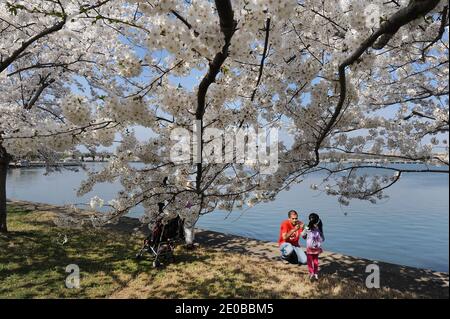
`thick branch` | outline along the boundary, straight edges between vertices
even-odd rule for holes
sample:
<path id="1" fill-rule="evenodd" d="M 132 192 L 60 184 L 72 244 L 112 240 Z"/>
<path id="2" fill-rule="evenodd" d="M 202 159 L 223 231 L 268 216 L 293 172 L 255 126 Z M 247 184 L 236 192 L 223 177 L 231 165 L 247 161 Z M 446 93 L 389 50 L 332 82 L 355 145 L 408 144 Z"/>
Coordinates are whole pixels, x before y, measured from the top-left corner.
<path id="1" fill-rule="evenodd" d="M 339 76 L 340 94 L 338 103 L 334 112 L 329 122 L 322 132 L 316 143 L 315 150 L 316 159 L 314 165 L 319 164 L 319 148 L 325 138 L 334 125 L 340 114 L 346 98 L 346 76 L 345 69 L 359 59 L 366 50 L 371 46 L 375 49 L 382 49 L 399 29 L 402 26 L 414 20 L 420 16 L 427 14 L 431 10 L 439 3 L 439 0 L 411 0 L 409 4 L 406 8 L 401 9 L 392 15 L 387 21 L 383 23 L 379 29 L 365 40 L 352 55 L 342 62 L 342 63 L 339 67 Z"/>
<path id="2" fill-rule="evenodd" d="M 26 50 L 30 45 L 42 38 L 48 35 L 57 31 L 61 30 L 64 25 L 66 22 L 66 16 L 64 15 L 62 20 L 57 23 L 51 27 L 44 30 L 38 34 L 34 36 L 28 40 L 22 43 L 21 47 L 12 53 L 10 57 L 6 58 L 5 60 L 0 63 L 0 73 L 2 72 L 18 58 L 20 54 Z"/>
<path id="3" fill-rule="evenodd" d="M 204 115 L 206 96 L 209 86 L 214 82 L 217 75 L 220 71 L 221 67 L 228 56 L 230 43 L 232 37 L 236 29 L 237 22 L 234 19 L 234 14 L 230 0 L 216 0 L 215 2 L 219 17 L 221 31 L 224 35 L 225 43 L 221 52 L 217 53 L 214 58 L 210 63 L 208 72 L 202 80 L 199 86 L 197 99 L 196 120 L 202 121 Z M 202 141 L 199 141 L 200 145 L 200 161 L 197 165 L 196 188 L 198 193 L 201 193 L 202 167 Z M 202 137 L 203 129 L 200 126 L 200 134 Z"/>
<path id="4" fill-rule="evenodd" d="M 425 55 L 427 50 L 438 41 L 441 39 L 445 31 L 445 27 L 447 22 L 448 14 L 448 6 L 445 6 L 442 12 L 442 18 L 440 28 L 438 34 L 422 51 L 422 61 L 425 61 Z"/>
<path id="5" fill-rule="evenodd" d="M 394 14 L 386 21 L 382 24 L 379 30 L 382 32 L 378 40 L 372 47 L 375 49 L 382 49 L 402 26 L 426 14 L 434 8 L 438 4 L 440 0 L 411 0 L 407 7 L 401 9 Z"/>

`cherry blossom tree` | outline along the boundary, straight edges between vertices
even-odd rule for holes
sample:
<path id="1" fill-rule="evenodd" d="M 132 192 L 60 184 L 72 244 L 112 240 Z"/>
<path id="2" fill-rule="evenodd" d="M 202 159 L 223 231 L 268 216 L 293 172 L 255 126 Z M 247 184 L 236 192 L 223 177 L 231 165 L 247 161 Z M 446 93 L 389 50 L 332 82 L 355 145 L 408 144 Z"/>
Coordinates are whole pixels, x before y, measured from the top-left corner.
<path id="1" fill-rule="evenodd" d="M 125 189 L 111 204 L 113 209 L 99 220 L 100 224 L 117 219 L 139 203 L 147 210 L 142 220 L 146 222 L 156 219 L 156 203 L 164 202 L 167 217 L 179 215 L 192 227 L 200 216 L 218 209 L 229 210 L 274 199 L 278 193 L 312 172 L 325 171 L 329 173 L 323 185 L 328 194 L 337 196 L 342 205 L 355 198 L 375 202 L 385 196 L 383 190 L 397 182 L 402 174 L 410 172 L 425 172 L 448 173 L 448 160 L 433 155 L 437 147 L 449 154 L 445 135 L 448 131 L 448 7 L 444 1 L 341 1 L 338 6 L 334 1 L 214 1 L 179 2 L 175 1 L 130 1 L 142 15 L 140 32 L 127 34 L 130 40 L 145 51 L 144 61 L 153 61 L 158 52 L 166 53 L 160 61 L 161 74 L 147 82 L 131 83 L 129 95 L 114 98 L 107 102 L 117 120 L 134 115 L 143 118 L 137 111 L 125 115 L 118 105 L 132 97 L 137 105 L 143 103 L 155 111 L 156 121 L 140 122 L 157 135 L 146 142 L 139 142 L 131 133 L 117 150 L 118 156 L 99 173 L 91 175 L 79 190 L 80 195 L 90 191 L 95 183 L 119 179 Z M 261 163 L 241 162 L 231 147 L 231 162 L 208 163 L 208 151 L 216 139 L 205 135 L 207 128 L 230 129 L 260 128 L 265 127 L 287 127 L 294 138 L 292 147 L 279 141 L 279 169 L 271 175 L 261 173 Z M 199 123 L 200 137 L 192 146 L 202 157 L 196 164 L 192 157 L 183 161 L 174 161 L 171 155 L 174 145 L 172 131 L 182 128 L 194 139 L 194 123 Z M 398 159 L 443 164 L 447 169 L 424 168 L 418 169 L 395 168 L 386 164 L 393 159 Z M 167 74 L 180 78 L 191 75 L 194 71 L 201 74 L 193 90 L 169 81 Z M 362 161 L 350 164 L 342 160 L 344 154 L 374 156 L 381 162 L 376 167 L 367 165 Z M 390 170 L 390 175 L 365 175 L 357 172 L 364 168 Z M 336 165 L 323 164 L 324 155 L 342 159 Z M 135 155 L 146 165 L 138 169 L 128 163 Z M 128 64 L 132 69 L 139 63 L 130 57 Z M 227 143 L 219 143 L 226 158 Z"/>
<path id="2" fill-rule="evenodd" d="M 82 13 L 83 31 L 98 28 L 93 42 L 110 44 L 108 54 L 97 56 L 95 71 L 85 78 L 94 92 L 74 97 L 67 85 L 63 99 L 54 103 L 67 119 L 74 118 L 69 136 L 88 134 L 93 144 L 101 144 L 116 132 L 124 132 L 114 158 L 99 172 L 91 172 L 78 191 L 85 195 L 97 183 L 119 180 L 124 189 L 110 204 L 112 210 L 93 222 L 100 224 L 116 221 L 138 204 L 146 208 L 142 222 L 150 222 L 158 218 L 158 203 L 164 203 L 164 218 L 181 215 L 191 233 L 198 218 L 217 209 L 230 210 L 275 199 L 277 194 L 314 172 L 323 171 L 328 173 L 322 185 L 311 187 L 324 189 L 345 205 L 352 199 L 376 201 L 386 196 L 384 191 L 408 172 L 448 173 L 448 7 L 446 1 L 432 0 L 362 1 L 352 0 L 330 1 L 296 0 L 283 1 L 235 0 L 197 1 L 148 1 L 128 0 L 108 3 L 108 10 L 98 11 L 100 7 Z M 253 136 L 250 131 L 264 128 L 280 128 L 288 131 L 293 140 L 292 146 L 283 140 L 257 141 L 259 155 L 276 143 L 279 169 L 269 174 L 264 173 L 265 161 L 252 161 L 249 157 Z M 233 139 L 209 135 L 212 128 L 229 132 L 230 136 L 245 135 L 246 147 L 236 150 Z M 443 169 L 431 165 L 413 169 L 388 166 L 390 160 L 404 160 L 443 165 Z M 146 142 L 140 142 L 129 128 L 134 125 L 146 127 L 154 134 Z M 173 153 L 181 144 L 193 151 L 192 156 L 174 159 Z M 110 130 L 94 130 L 93 124 L 105 122 L 118 126 Z M 192 88 L 178 84 L 183 78 L 198 79 Z M 99 104 L 99 114 L 86 117 L 93 109 L 79 105 Z M 375 158 L 380 164 L 368 166 L 361 156 Z M 219 163 L 210 160 L 211 155 L 221 153 L 225 159 Z M 92 207 L 102 206 L 104 200 L 93 198 Z M 136 158 L 145 165 L 137 167 L 129 162 Z M 446 154 L 446 159 L 435 155 L 436 149 Z M 365 175 L 364 169 L 384 172 Z M 336 159 L 337 164 L 325 163 L 329 158 Z M 103 32 L 110 27 L 118 33 Z M 62 49 L 49 50 L 57 55 Z M 357 158 L 350 163 L 344 159 Z"/>
<path id="3" fill-rule="evenodd" d="M 134 11 L 126 7 L 124 1 L 114 1 L 115 7 L 111 5 L 113 1 L 10 1 L 2 2 L 0 8 L 0 110 L 1 114 L 0 125 L 0 232 L 6 232 L 6 171 L 10 160 L 14 157 L 18 159 L 37 156 L 47 163 L 49 169 L 56 166 L 57 152 L 73 149 L 77 144 L 92 147 L 99 145 L 110 146 L 117 131 L 121 129 L 120 124 L 107 117 L 102 108 L 102 98 L 111 88 L 110 81 L 124 69 L 120 65 L 121 54 L 126 55 L 130 48 L 119 39 L 122 22 L 118 17 L 126 17 L 126 26 L 132 26 Z M 109 17 L 108 22 L 99 23 L 99 16 Z"/>

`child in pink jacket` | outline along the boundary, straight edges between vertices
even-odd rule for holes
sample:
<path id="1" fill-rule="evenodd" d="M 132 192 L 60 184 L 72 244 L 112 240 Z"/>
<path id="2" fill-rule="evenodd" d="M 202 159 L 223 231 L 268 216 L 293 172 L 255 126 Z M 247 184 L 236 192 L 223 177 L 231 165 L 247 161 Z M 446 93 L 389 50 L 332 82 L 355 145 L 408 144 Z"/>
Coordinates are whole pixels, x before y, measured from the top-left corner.
<path id="1" fill-rule="evenodd" d="M 323 241 L 325 240 L 323 232 L 323 225 L 321 220 L 317 213 L 311 213 L 309 216 L 309 223 L 302 233 L 303 238 L 306 239 L 306 247 L 307 263 L 311 281 L 313 279 L 318 280 L 319 256 L 323 251 L 321 247 Z"/>

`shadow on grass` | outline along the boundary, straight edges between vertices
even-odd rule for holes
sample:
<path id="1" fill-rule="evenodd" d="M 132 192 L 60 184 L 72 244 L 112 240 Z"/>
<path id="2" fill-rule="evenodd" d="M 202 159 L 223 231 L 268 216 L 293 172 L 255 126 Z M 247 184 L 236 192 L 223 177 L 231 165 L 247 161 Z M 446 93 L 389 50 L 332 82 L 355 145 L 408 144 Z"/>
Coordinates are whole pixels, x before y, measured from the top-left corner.
<path id="1" fill-rule="evenodd" d="M 0 279 L 0 298 L 97 298 L 108 297 L 115 292 L 125 287 L 140 274 L 147 274 L 150 278 L 166 276 L 165 271 L 176 273 L 177 269 L 181 269 L 186 265 L 194 263 L 206 263 L 209 257 L 205 255 L 197 255 L 185 250 L 180 247 L 176 250 L 174 263 L 163 259 L 164 265 L 156 270 L 152 266 L 152 256 L 147 254 L 140 260 L 135 260 L 135 255 L 141 247 L 143 237 L 131 237 L 129 231 L 135 224 L 127 223 L 125 227 L 113 225 L 105 229 L 86 229 L 82 231 L 75 229 L 66 229 L 56 227 L 49 216 L 45 217 L 42 212 L 49 210 L 40 208 L 36 213 L 28 203 L 26 205 L 8 206 L 10 227 L 11 231 L 4 237 L 0 237 Z M 64 284 L 67 277 L 66 268 L 70 263 L 78 266 L 80 270 L 80 289 L 67 289 Z M 66 235 L 68 242 L 61 244 Z"/>
<path id="2" fill-rule="evenodd" d="M 366 267 L 371 264 L 378 264 L 380 271 L 380 286 L 384 287 L 417 294 L 423 296 L 434 298 L 449 298 L 449 278 L 448 273 L 443 273 L 382 262 L 378 262 L 365 259 L 337 254 L 329 253 L 321 256 L 320 261 L 321 273 L 325 275 L 334 275 L 340 278 L 352 280 L 356 283 L 365 286 L 366 280 L 370 272 L 366 272 Z M 273 243 L 255 240 L 243 237 L 218 233 L 204 230 L 195 236 L 202 245 L 219 249 L 226 252 L 237 253 L 254 256 L 263 259 L 275 261 L 279 260 L 278 249 Z M 297 267 L 295 264 L 291 267 Z"/>
<path id="3" fill-rule="evenodd" d="M 39 212 L 30 214 L 30 212 L 19 207 L 8 207 L 11 230 L 6 236 L 0 237 L 0 296 L 25 298 L 36 297 L 103 297 L 109 295 L 112 291 L 121 287 L 139 273 L 145 271 L 150 267 L 150 263 L 145 261 L 138 263 L 134 260 L 133 252 L 138 248 L 138 240 L 130 240 L 129 236 L 102 230 L 95 230 L 84 232 L 72 229 L 57 229 L 50 220 L 39 218 Z M 76 264 L 80 270 L 81 290 L 71 290 L 65 288 L 65 280 L 68 275 L 65 268 L 71 264 Z M 63 244 L 63 237 L 67 235 L 67 242 Z"/>
<path id="4" fill-rule="evenodd" d="M 329 254 L 321 258 L 321 272 L 325 274 L 332 274 L 343 278 L 347 278 L 363 284 L 365 284 L 367 277 L 373 271 L 366 270 L 368 265 L 373 264 L 379 266 L 380 276 L 380 286 L 385 287 L 392 287 L 401 291 L 407 291 L 415 293 L 421 296 L 427 296 L 433 298 L 449 298 L 448 274 L 433 272 L 433 271 L 368 260 L 349 256 L 344 256 L 336 254 Z"/>
<path id="5" fill-rule="evenodd" d="M 0 297 L 13 298 L 96 298 L 107 297 L 123 291 L 122 296 L 161 298 L 263 298 L 310 297 L 370 297 L 365 288 L 366 268 L 372 261 L 336 254 L 324 254 L 321 258 L 321 273 L 325 279 L 313 285 L 306 282 L 306 266 L 285 265 L 278 262 L 278 249 L 274 244 L 251 239 L 205 231 L 196 235 L 202 247 L 197 251 L 187 251 L 178 246 L 175 252 L 175 262 L 166 262 L 161 269 L 152 269 L 152 256 L 147 254 L 142 260 L 136 261 L 134 257 L 141 247 L 143 237 L 139 238 L 130 236 L 130 230 L 136 226 L 135 221 L 126 219 L 124 225 L 111 226 L 115 231 L 105 229 L 79 230 L 56 228 L 49 217 L 41 213 L 48 210 L 40 206 L 37 212 L 28 204 L 8 207 L 12 231 L 5 237 L 0 237 Z M 448 274 L 439 273 L 384 263 L 377 263 L 380 267 L 381 286 L 428 297 L 448 298 Z M 81 274 L 81 287 L 78 291 L 65 288 L 66 268 L 69 264 L 78 264 Z M 65 235 L 68 240 L 63 246 L 62 240 Z M 287 293 L 294 287 L 296 292 Z M 132 289 L 141 290 L 139 295 Z M 387 297 L 381 293 L 377 297 Z M 307 289 L 300 289 L 303 284 Z"/>

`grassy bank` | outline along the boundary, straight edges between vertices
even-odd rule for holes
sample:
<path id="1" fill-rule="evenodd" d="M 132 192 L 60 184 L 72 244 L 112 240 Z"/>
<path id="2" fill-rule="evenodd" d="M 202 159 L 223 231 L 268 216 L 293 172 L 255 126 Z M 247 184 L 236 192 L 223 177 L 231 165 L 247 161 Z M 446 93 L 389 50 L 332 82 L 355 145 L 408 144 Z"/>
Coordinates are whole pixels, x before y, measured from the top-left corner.
<path id="1" fill-rule="evenodd" d="M 303 266 L 285 265 L 280 262 L 260 259 L 254 256 L 213 250 L 204 245 L 193 251 L 187 251 L 180 247 L 176 248 L 176 261 L 159 270 L 153 269 L 150 260 L 135 261 L 134 257 L 142 242 L 142 235 L 134 236 L 118 231 L 102 229 L 83 232 L 73 229 L 69 230 L 56 227 L 53 223 L 54 213 L 50 211 L 39 211 L 29 210 L 10 204 L 8 208 L 10 233 L 6 236 L 0 236 L 0 298 L 199 298 L 404 298 L 427 297 L 387 288 L 377 289 L 368 289 L 361 283 L 331 275 L 325 275 L 317 282 L 310 282 Z M 66 267 L 69 263 L 79 265 L 81 276 L 81 286 L 78 290 L 65 288 Z M 65 234 L 69 240 L 62 245 L 62 239 Z"/>

